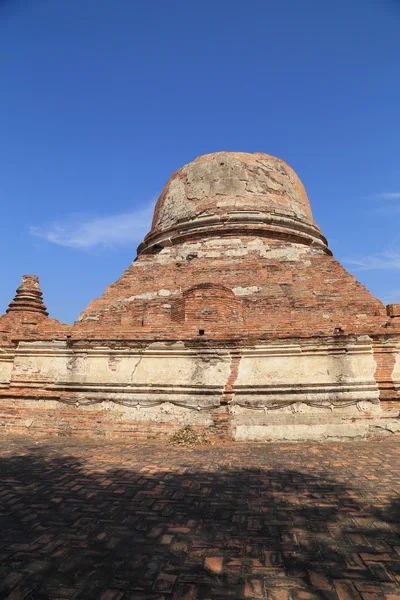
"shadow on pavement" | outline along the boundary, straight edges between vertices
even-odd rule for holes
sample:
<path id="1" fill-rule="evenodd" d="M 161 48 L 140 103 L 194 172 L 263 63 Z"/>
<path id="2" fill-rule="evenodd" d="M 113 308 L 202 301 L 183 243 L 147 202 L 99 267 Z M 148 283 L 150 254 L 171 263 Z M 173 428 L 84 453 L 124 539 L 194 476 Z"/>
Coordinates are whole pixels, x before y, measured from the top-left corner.
<path id="1" fill-rule="evenodd" d="M 202 453 L 197 467 L 166 470 L 148 463 L 138 464 L 135 469 L 109 469 L 106 460 L 94 471 L 72 455 L 60 455 L 45 447 L 34 447 L 22 454 L 0 459 L 0 581 L 0 597 L 40 599 L 72 598 L 193 600 L 197 599 L 272 598 L 278 600 L 317 598 L 335 599 L 387 597 L 400 591 L 396 577 L 400 577 L 399 498 L 388 497 L 386 506 L 374 506 L 372 498 L 332 480 L 289 469 L 216 467 L 201 463 Z"/>

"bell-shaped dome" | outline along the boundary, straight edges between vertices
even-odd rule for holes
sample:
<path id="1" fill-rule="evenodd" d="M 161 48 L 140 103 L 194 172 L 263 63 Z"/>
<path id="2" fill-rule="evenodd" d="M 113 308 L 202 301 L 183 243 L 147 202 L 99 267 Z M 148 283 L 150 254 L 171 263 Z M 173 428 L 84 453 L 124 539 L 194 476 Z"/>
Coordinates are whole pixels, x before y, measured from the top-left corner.
<path id="1" fill-rule="evenodd" d="M 313 220 L 311 209 L 304 187 L 293 169 L 282 160 L 263 153 L 253 153 L 220 152 L 201 156 L 178 170 L 167 183 L 156 205 L 151 231 L 137 251 L 154 251 L 157 247 L 179 243 L 190 238 L 204 238 L 229 234 L 273 236 L 285 236 L 310 245 L 326 248 L 326 241 Z"/>

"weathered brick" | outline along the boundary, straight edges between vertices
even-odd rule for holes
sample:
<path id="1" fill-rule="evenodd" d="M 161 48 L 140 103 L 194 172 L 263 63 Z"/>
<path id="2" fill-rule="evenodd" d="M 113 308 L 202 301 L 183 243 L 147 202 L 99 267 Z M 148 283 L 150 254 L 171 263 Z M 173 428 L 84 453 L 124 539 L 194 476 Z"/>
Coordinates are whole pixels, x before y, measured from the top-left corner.
<path id="1" fill-rule="evenodd" d="M 262 411 L 281 402 L 288 432 L 298 423 L 310 429 L 315 425 L 366 425 L 365 435 L 392 435 L 399 424 L 386 421 L 399 415 L 398 359 L 400 339 L 399 303 L 386 308 L 334 259 L 321 232 L 314 221 L 307 195 L 297 174 L 283 161 L 268 155 L 224 152 L 202 156 L 177 171 L 168 181 L 156 205 L 152 228 L 138 249 L 138 256 L 121 277 L 92 302 L 72 326 L 48 317 L 37 276 L 25 275 L 5 315 L 0 317 L 0 432 L 65 436 L 74 435 L 121 438 L 171 436 L 188 421 L 199 430 L 206 429 L 213 440 L 229 440 L 240 435 L 230 403 L 255 413 L 246 415 L 247 428 L 270 422 Z M 318 355 L 326 353 L 326 364 L 312 369 L 307 363 L 290 370 L 295 380 L 290 380 L 287 360 L 278 384 L 272 384 L 257 362 L 258 381 L 249 383 L 247 397 L 239 397 L 244 385 L 239 376 L 249 368 L 243 363 L 263 349 L 271 353 L 263 359 L 266 366 L 276 348 L 276 355 L 294 352 L 297 347 L 299 362 L 315 347 Z M 142 379 L 136 380 L 144 355 L 157 356 L 161 346 L 165 351 L 168 367 L 143 368 Z M 368 381 L 364 367 L 350 362 L 358 344 L 366 346 L 359 354 L 370 354 L 374 361 Z M 177 361 L 180 352 L 197 358 L 188 385 Z M 301 411 L 303 405 L 315 409 L 313 416 L 286 417 L 286 410 Z M 350 416 L 335 413 L 340 392 L 343 398 L 343 409 L 352 406 L 355 412 Z M 384 414 L 380 418 L 371 409 L 378 393 Z M 174 406 L 155 416 L 151 409 L 169 403 Z M 127 354 L 132 364 L 125 374 L 120 363 Z M 222 364 L 208 379 L 207 375 L 217 360 Z M 173 416 L 177 404 L 187 414 Z M 136 417 L 134 407 L 147 414 Z M 301 372 L 307 372 L 308 381 L 301 380 Z M 366 397 L 372 405 L 361 406 Z M 114 491 L 123 494 L 124 485 Z"/>

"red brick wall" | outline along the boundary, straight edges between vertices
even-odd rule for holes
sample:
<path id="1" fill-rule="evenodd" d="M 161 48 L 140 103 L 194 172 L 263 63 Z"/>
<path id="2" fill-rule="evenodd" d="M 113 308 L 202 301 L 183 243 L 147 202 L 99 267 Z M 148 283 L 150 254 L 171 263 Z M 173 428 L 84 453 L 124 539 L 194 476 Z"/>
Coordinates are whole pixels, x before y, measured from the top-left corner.
<path id="1" fill-rule="evenodd" d="M 396 349 L 390 341 L 390 339 L 377 339 L 374 344 L 374 358 L 377 365 L 375 374 L 375 378 L 378 384 L 380 395 L 381 408 L 385 411 L 394 411 L 398 412 L 400 408 L 400 393 L 395 390 L 392 377 L 396 359 Z"/>
<path id="2" fill-rule="evenodd" d="M 182 427 L 182 425 L 171 423 L 140 422 L 132 420 L 109 420 L 104 410 L 94 410 L 86 411 L 70 407 L 63 407 L 55 409 L 36 407 L 34 400 L 31 407 L 21 406 L 17 401 L 1 401 L 0 424 L 0 433 L 9 433 L 38 436 L 45 435 L 70 436 L 75 435 L 89 437 L 151 437 L 170 436 Z"/>
<path id="3" fill-rule="evenodd" d="M 223 256 L 212 258 L 197 257 L 190 260 L 172 258 L 165 264 L 160 263 L 155 256 L 140 256 L 137 262 L 133 263 L 116 283 L 109 287 L 100 299 L 94 300 L 83 314 L 83 319 L 71 329 L 73 339 L 123 337 L 126 333 L 133 339 L 189 339 L 197 335 L 196 321 L 209 320 L 208 336 L 220 340 L 234 335 L 238 339 L 273 337 L 291 337 L 330 336 L 341 330 L 346 334 L 382 334 L 388 318 L 385 307 L 360 284 L 331 256 L 310 250 L 298 260 L 281 260 L 274 258 L 263 258 L 254 250 L 243 256 Z M 258 287 L 260 291 L 236 297 L 230 291 L 238 287 Z M 280 243 L 271 241 L 270 246 L 283 252 L 293 249 L 291 244 Z M 158 297 L 160 287 L 168 291 L 169 297 Z M 149 299 L 132 299 L 143 294 L 154 295 Z M 210 316 L 206 317 L 208 302 Z M 221 288 L 213 288 L 216 282 Z"/>

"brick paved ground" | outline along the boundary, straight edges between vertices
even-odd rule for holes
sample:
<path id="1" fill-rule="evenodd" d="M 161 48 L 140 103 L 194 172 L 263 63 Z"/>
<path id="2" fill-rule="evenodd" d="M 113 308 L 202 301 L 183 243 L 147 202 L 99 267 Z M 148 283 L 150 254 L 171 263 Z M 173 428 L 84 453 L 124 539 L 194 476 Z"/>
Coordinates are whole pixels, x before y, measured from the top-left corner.
<path id="1" fill-rule="evenodd" d="M 91 598 L 105 600 L 136 600 L 255 599 L 290 600 L 318 598 L 331 599 L 400 599 L 400 440 L 337 444 L 241 445 L 184 449 L 132 442 L 118 443 L 55 439 L 40 442 L 2 437 L 0 455 L 0 598 L 19 599 Z"/>

